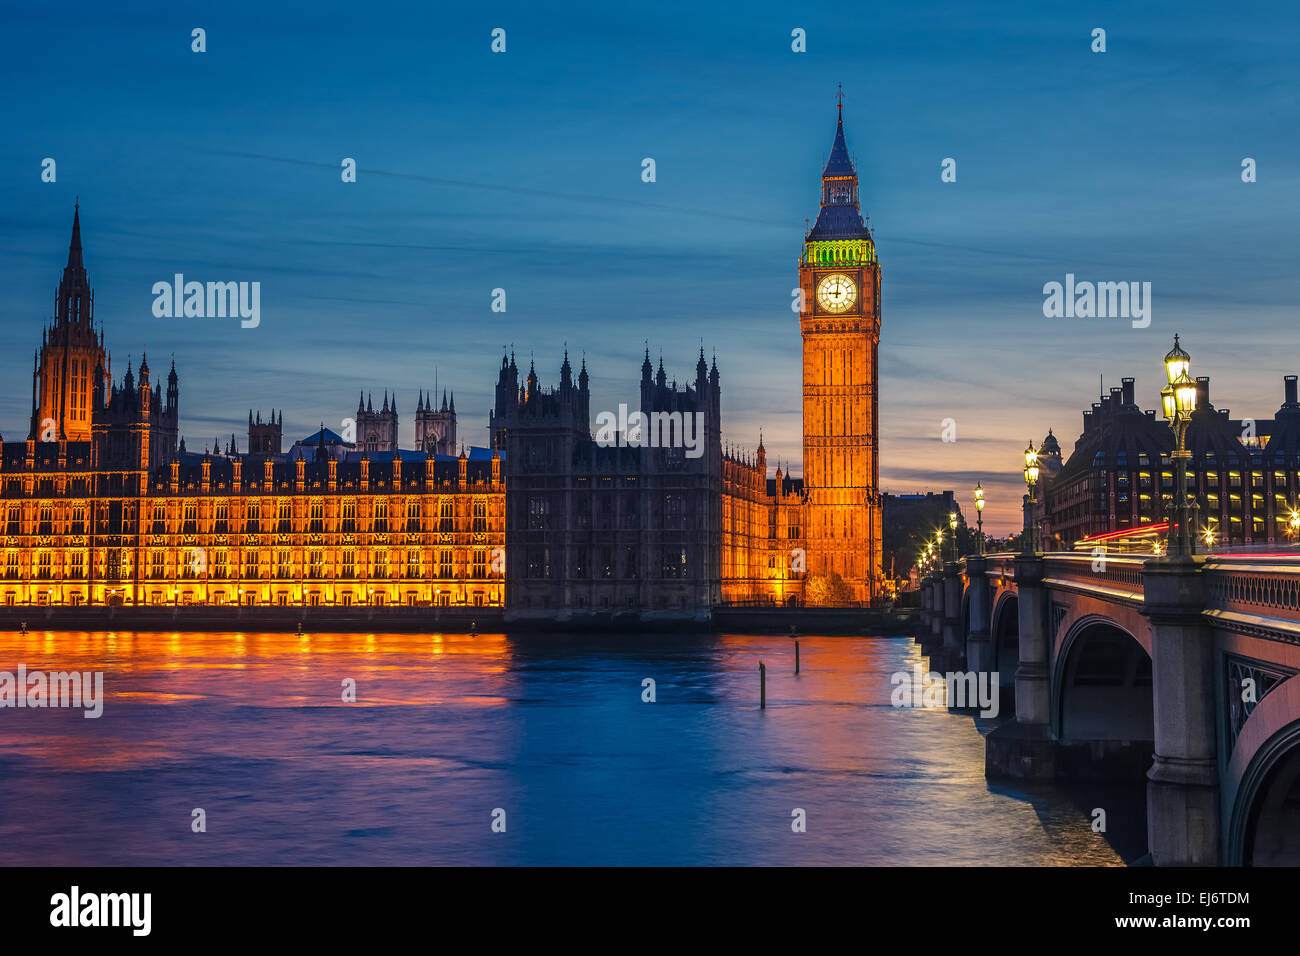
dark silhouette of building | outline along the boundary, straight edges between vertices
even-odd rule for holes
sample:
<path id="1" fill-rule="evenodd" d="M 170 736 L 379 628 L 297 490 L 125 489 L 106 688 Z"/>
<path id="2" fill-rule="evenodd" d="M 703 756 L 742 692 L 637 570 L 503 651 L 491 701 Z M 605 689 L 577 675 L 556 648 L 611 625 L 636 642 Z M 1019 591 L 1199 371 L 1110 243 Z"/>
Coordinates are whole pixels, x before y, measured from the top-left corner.
<path id="1" fill-rule="evenodd" d="M 267 422 L 262 421 L 260 410 L 256 411 L 256 420 L 253 412 L 250 408 L 248 427 L 248 446 L 250 455 L 270 459 L 278 459 L 282 452 L 282 440 L 283 412 L 277 419 L 276 412 L 273 408 Z"/>
<path id="2" fill-rule="evenodd" d="M 631 428 L 600 441 L 591 435 L 589 381 L 585 360 L 575 381 L 566 352 L 556 387 L 542 388 L 533 365 L 521 385 L 513 359 L 503 358 L 492 421 L 494 434 L 505 440 L 507 593 L 508 607 L 522 615 L 553 616 L 558 612 L 595 611 L 704 616 L 721 600 L 721 450 L 719 436 L 720 401 L 715 367 L 711 378 L 701 350 L 694 385 L 668 384 L 663 366 L 653 375 L 648 350 L 642 368 L 640 411 L 681 417 L 700 413 L 703 422 L 702 455 L 690 458 L 681 444 L 664 447 L 630 447 Z"/>

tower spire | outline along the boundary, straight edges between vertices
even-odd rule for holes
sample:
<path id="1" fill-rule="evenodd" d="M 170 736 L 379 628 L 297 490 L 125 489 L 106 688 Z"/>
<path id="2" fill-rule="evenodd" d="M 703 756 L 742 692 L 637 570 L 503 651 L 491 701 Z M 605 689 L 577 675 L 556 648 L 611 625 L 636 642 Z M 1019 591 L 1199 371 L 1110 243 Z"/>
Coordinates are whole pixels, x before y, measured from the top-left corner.
<path id="1" fill-rule="evenodd" d="M 832 240 L 870 240 L 871 234 L 864 221 L 860 209 L 858 176 L 848 151 L 843 127 L 842 102 L 842 88 L 837 95 L 837 121 L 832 147 L 822 174 L 821 206 L 817 219 L 807 234 L 807 241 Z M 830 255 L 837 257 L 829 261 L 843 261 L 843 249 L 832 249 Z M 815 250 L 820 257 L 828 250 Z"/>
<path id="2" fill-rule="evenodd" d="M 72 270 L 84 270 L 81 234 L 79 220 L 79 196 L 74 206 L 74 220 L 70 242 L 67 269 Z"/>

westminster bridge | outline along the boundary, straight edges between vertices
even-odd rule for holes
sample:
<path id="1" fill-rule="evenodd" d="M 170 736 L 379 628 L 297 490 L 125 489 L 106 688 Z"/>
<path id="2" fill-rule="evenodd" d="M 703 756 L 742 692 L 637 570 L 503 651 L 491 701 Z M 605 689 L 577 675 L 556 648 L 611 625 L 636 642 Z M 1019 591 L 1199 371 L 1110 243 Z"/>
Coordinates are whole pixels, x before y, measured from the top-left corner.
<path id="1" fill-rule="evenodd" d="M 935 670 L 996 673 L 1002 691 L 1003 711 L 1015 714 L 986 735 L 986 774 L 991 778 L 1043 779 L 1078 777 L 1146 780 L 1148 848 L 1155 865 L 1294 864 L 1300 861 L 1300 678 L 1300 558 L 1271 555 L 1217 555 L 1178 559 L 1069 553 L 997 554 L 952 561 L 922 582 L 921 642 Z"/>

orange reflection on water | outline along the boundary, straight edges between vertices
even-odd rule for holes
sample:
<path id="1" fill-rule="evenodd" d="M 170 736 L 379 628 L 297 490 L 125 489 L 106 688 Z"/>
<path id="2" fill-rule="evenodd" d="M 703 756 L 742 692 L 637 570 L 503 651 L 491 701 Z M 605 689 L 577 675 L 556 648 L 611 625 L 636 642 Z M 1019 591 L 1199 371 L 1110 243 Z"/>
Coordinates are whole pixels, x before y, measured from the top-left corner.
<path id="1" fill-rule="evenodd" d="M 0 709 L 5 734 L 0 735 L 0 754 L 17 754 L 66 769 L 91 770 L 156 765 L 180 754 L 191 756 L 199 743 L 207 751 L 243 755 L 263 745 L 232 732 L 225 740 L 221 728 L 231 707 L 285 710 L 322 707 L 368 709 L 380 707 L 434 706 L 458 703 L 477 708 L 505 705 L 502 680 L 509 669 L 510 646 L 504 634 L 321 634 L 221 632 L 0 632 L 0 671 L 78 671 L 103 673 L 103 717 L 86 720 L 81 709 Z M 436 663 L 450 654 L 470 664 L 449 681 Z M 343 701 L 343 680 L 355 681 L 356 701 Z M 141 720 L 141 708 L 164 708 L 155 717 Z M 180 708 L 176 717 L 160 723 L 162 713 Z"/>

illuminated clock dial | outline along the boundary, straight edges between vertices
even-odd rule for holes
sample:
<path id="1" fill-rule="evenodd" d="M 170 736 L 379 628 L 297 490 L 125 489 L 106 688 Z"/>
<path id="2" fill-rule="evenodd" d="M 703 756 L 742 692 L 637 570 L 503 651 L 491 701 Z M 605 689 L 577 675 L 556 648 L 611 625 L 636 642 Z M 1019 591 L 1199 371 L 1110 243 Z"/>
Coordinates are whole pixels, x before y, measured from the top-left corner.
<path id="1" fill-rule="evenodd" d="M 825 311 L 833 313 L 841 313 L 850 309 L 855 303 L 857 296 L 856 286 L 850 276 L 843 274 L 832 274 L 821 279 L 817 286 L 816 293 L 818 302 Z"/>

